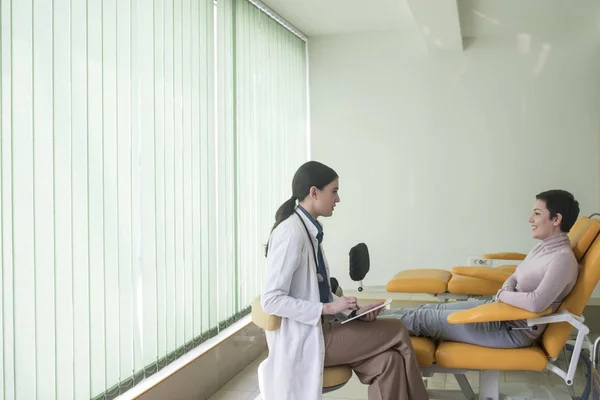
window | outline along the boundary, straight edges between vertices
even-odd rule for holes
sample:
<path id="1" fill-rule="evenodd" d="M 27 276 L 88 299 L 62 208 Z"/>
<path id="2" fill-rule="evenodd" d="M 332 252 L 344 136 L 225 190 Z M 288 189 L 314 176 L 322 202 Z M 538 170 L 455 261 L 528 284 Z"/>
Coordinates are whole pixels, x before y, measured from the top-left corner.
<path id="1" fill-rule="evenodd" d="M 155 0 L 151 6 L 138 0 L 70 1 L 37 2 L 8 0 L 1 3 L 0 124 L 0 279 L 0 391 L 7 399 L 113 398 L 245 315 L 263 283 L 264 248 L 277 207 L 291 195 L 290 182 L 295 169 L 306 160 L 307 134 L 306 43 L 246 0 L 202 0 Z"/>

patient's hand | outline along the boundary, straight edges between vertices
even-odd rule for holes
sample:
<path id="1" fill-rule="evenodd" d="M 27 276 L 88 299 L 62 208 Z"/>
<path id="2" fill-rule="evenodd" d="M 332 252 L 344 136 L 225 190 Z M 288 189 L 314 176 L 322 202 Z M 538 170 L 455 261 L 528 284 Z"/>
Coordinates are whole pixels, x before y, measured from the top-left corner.
<path id="1" fill-rule="evenodd" d="M 515 288 L 513 287 L 503 287 L 498 290 L 495 296 L 496 301 L 499 302 L 500 302 L 499 298 L 500 294 L 504 291 L 511 292 L 515 292 Z"/>
<path id="2" fill-rule="evenodd" d="M 359 318 L 361 320 L 369 322 L 376 320 L 378 315 L 380 314 L 383 309 L 384 308 L 380 308 L 378 309 L 373 311 L 367 314 L 366 314 Z M 376 307 L 380 306 L 385 303 L 384 302 L 381 302 L 377 303 L 371 304 L 361 307 L 357 312 L 357 314 L 359 314 L 369 310 Z"/>

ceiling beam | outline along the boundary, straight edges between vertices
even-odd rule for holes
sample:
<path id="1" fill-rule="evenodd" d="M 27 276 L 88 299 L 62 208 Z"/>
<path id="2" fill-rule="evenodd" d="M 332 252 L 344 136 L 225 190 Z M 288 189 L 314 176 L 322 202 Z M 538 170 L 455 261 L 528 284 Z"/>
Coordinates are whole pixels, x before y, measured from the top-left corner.
<path id="1" fill-rule="evenodd" d="M 458 0 L 406 0 L 426 44 L 430 51 L 463 51 L 464 47 L 459 16 Z"/>

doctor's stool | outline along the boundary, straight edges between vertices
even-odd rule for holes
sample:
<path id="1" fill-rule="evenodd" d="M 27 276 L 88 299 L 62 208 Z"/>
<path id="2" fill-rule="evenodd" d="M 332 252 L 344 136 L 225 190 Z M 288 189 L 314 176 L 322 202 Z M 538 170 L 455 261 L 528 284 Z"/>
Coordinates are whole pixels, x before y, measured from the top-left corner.
<path id="1" fill-rule="evenodd" d="M 342 366 L 325 367 L 323 375 L 323 393 L 327 393 L 338 389 L 344 386 L 352 377 L 352 369 L 346 365 L 340 365 Z M 252 322 L 260 328 L 266 331 L 274 331 L 280 328 L 281 322 L 281 317 L 266 314 L 262 308 L 259 295 L 252 303 Z"/>

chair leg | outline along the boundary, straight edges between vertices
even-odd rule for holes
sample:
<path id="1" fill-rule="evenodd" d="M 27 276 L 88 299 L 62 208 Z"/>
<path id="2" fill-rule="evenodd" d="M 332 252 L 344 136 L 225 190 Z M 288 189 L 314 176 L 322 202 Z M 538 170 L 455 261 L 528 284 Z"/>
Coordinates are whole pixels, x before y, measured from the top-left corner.
<path id="1" fill-rule="evenodd" d="M 455 378 L 457 381 L 463 393 L 467 399 L 475 399 L 475 395 L 469 382 L 464 374 L 454 374 Z"/>
<path id="2" fill-rule="evenodd" d="M 482 370 L 479 374 L 479 400 L 500 400 L 501 398 L 499 392 L 499 371 L 495 370 Z"/>

